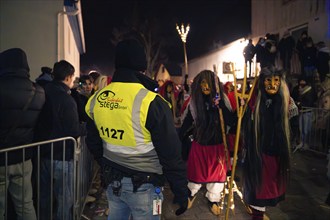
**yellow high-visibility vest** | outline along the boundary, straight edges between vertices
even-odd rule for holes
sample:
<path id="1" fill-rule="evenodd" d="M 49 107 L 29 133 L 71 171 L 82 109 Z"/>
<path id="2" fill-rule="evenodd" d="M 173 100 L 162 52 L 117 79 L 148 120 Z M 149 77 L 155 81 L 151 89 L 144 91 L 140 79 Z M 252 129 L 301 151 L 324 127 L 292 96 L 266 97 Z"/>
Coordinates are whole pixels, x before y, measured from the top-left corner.
<path id="1" fill-rule="evenodd" d="M 88 101 L 85 108 L 86 112 L 91 119 L 93 119 L 96 126 L 103 141 L 103 156 L 112 161 L 126 167 L 136 170 L 155 173 L 162 174 L 162 169 L 151 139 L 151 134 L 145 126 L 150 104 L 155 98 L 157 94 L 148 90 L 139 83 L 129 83 L 113 82 L 92 96 Z"/>

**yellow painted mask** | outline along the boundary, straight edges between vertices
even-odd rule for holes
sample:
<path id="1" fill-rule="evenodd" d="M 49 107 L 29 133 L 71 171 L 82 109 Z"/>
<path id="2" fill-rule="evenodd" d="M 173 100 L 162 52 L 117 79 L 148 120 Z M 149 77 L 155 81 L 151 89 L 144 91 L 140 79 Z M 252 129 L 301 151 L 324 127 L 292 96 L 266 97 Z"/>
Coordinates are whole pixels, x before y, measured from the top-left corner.
<path id="1" fill-rule="evenodd" d="M 173 85 L 172 84 L 168 84 L 166 88 L 166 92 L 169 93 L 171 93 L 173 90 Z"/>
<path id="2" fill-rule="evenodd" d="M 272 95 L 276 94 L 279 90 L 280 84 L 281 84 L 281 80 L 280 76 L 276 75 L 271 75 L 273 76 L 266 76 L 264 82 L 265 91 L 270 95 Z"/>
<path id="3" fill-rule="evenodd" d="M 211 91 L 211 90 L 208 83 L 206 79 L 203 79 L 200 84 L 201 89 L 203 94 L 206 95 L 210 95 Z"/>

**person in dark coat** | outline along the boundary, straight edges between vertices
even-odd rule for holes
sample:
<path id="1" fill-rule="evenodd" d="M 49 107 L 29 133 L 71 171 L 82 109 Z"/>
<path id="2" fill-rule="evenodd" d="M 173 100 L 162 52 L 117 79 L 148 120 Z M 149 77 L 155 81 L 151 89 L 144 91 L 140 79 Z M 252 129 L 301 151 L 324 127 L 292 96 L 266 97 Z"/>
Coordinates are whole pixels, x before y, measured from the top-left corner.
<path id="1" fill-rule="evenodd" d="M 94 85 L 92 76 L 90 75 L 83 75 L 81 76 L 82 77 L 75 79 L 79 81 L 75 87 L 71 89 L 71 96 L 73 97 L 77 104 L 77 108 L 79 117 L 79 121 L 84 124 L 87 120 L 88 116 L 85 111 L 85 106 L 93 90 Z"/>
<path id="2" fill-rule="evenodd" d="M 187 186 L 186 167 L 180 155 L 181 144 L 175 128 L 169 104 L 158 94 L 154 92 L 158 86 L 157 82 L 152 80 L 143 74 L 146 69 L 146 55 L 143 47 L 138 41 L 132 39 L 120 41 L 116 47 L 115 62 L 116 70 L 110 84 L 95 93 L 88 101 L 85 112 L 90 116 L 87 122 L 87 134 L 86 143 L 91 152 L 102 168 L 102 175 L 105 179 L 104 184 L 107 189 L 107 195 L 110 211 L 108 219 L 126 219 L 130 216 L 134 219 L 160 219 L 161 206 L 153 206 L 153 204 L 161 204 L 163 197 L 161 187 L 163 186 L 165 176 L 168 181 L 174 196 L 174 202 L 179 204 L 180 208 L 175 213 L 179 215 L 186 211 L 189 191 Z"/>
<path id="3" fill-rule="evenodd" d="M 322 83 L 325 81 L 326 75 L 330 73 L 329 60 L 330 62 L 330 50 L 326 45 L 325 43 L 321 41 L 322 42 L 318 42 L 316 46 L 317 48 L 316 65 L 319 75 L 321 83 Z"/>
<path id="4" fill-rule="evenodd" d="M 303 52 L 306 46 L 306 42 L 308 37 L 308 35 L 307 31 L 303 31 L 300 36 L 300 37 L 297 42 L 296 47 L 296 51 L 297 51 L 300 62 L 301 68 L 301 74 L 305 73 L 304 72 L 303 54 Z"/>
<path id="5" fill-rule="evenodd" d="M 276 70 L 272 65 L 261 69 L 257 85 L 257 89 L 248 105 L 247 111 L 244 116 L 242 126 L 242 138 L 243 142 L 242 146 L 246 151 L 246 157 L 243 164 L 244 196 L 244 200 L 252 210 L 252 220 L 263 219 L 267 206 L 275 206 L 285 198 L 286 187 L 288 180 L 290 165 L 290 147 L 289 106 L 290 94 L 284 78 L 283 71 Z"/>
<path id="6" fill-rule="evenodd" d="M 248 45 L 243 49 L 243 54 L 245 59 L 245 63 L 249 65 L 249 69 L 248 76 L 251 77 L 251 68 L 252 60 L 255 55 L 256 51 L 255 47 L 252 42 L 252 39 L 249 39 Z"/>
<path id="7" fill-rule="evenodd" d="M 19 48 L 12 48 L 0 53 L 0 132 L 0 150 L 7 149 L 16 146 L 23 145 L 32 143 L 36 124 L 42 108 L 45 102 L 45 96 L 43 88 L 30 80 L 29 68 L 25 52 Z M 5 212 L 5 191 L 11 196 L 18 219 L 36 219 L 35 210 L 33 206 L 32 195 L 32 182 L 31 184 L 33 148 L 26 148 L 24 156 L 22 150 L 12 151 L 8 153 L 7 160 L 4 153 L 0 153 L 0 175 L 1 181 L 8 180 L 7 185 L 1 184 L 0 195 L 0 218 L 9 216 L 4 216 Z M 7 169 L 7 177 L 6 174 L 5 166 Z"/>
<path id="8" fill-rule="evenodd" d="M 177 110 L 177 106 L 178 94 L 176 90 L 175 92 L 175 85 L 173 81 L 169 80 L 168 80 L 160 87 L 159 88 L 159 93 L 165 100 L 171 104 L 171 108 L 173 117 L 175 123 L 177 123 L 178 118 L 176 116 Z"/>
<path id="9" fill-rule="evenodd" d="M 36 139 L 40 141 L 43 140 L 50 140 L 69 136 L 77 138 L 85 133 L 79 122 L 76 102 L 70 94 L 70 90 L 73 86 L 75 69 L 69 62 L 62 60 L 55 63 L 53 68 L 54 80 L 45 86 L 46 101 L 39 120 L 37 130 Z M 55 142 L 52 149 L 50 144 L 41 147 L 42 152 L 41 169 L 41 186 L 40 219 L 49 219 L 51 214 L 50 210 L 52 203 L 50 197 L 51 191 L 51 174 L 53 174 L 54 193 L 58 206 L 53 208 L 55 211 L 55 219 L 72 219 L 72 208 L 74 200 L 73 195 L 73 167 L 74 145 L 72 141 L 67 141 L 63 142 Z M 61 175 L 65 172 L 65 178 Z M 63 189 L 63 181 L 65 182 Z M 51 169 L 53 166 L 53 173 Z"/>
<path id="10" fill-rule="evenodd" d="M 50 67 L 44 66 L 40 68 L 42 73 L 37 77 L 35 81 L 44 88 L 46 84 L 47 84 L 53 80 L 52 69 Z"/>
<path id="11" fill-rule="evenodd" d="M 280 58 L 282 62 L 283 66 L 283 68 L 290 72 L 291 68 L 291 60 L 295 46 L 295 41 L 293 37 L 291 36 L 289 31 L 285 31 L 283 36 L 281 40 L 279 41 L 278 48 L 280 54 Z"/>
<path id="12" fill-rule="evenodd" d="M 275 62 L 277 51 L 276 41 L 272 39 L 268 39 L 265 41 L 265 45 L 262 54 L 260 62 L 260 67 L 262 68 L 266 67 L 270 65 L 275 65 Z"/>
<path id="13" fill-rule="evenodd" d="M 299 118 L 300 134 L 302 142 L 298 145 L 297 144 L 297 149 L 304 148 L 302 149 L 307 149 L 309 148 L 308 141 L 309 143 L 310 134 L 312 127 L 312 123 L 313 115 L 312 108 L 316 106 L 317 96 L 317 94 L 315 90 L 311 84 L 306 76 L 302 75 L 301 75 L 298 80 L 299 89 L 298 90 L 297 105 L 300 111 Z"/>
<path id="14" fill-rule="evenodd" d="M 314 85 L 314 80 L 316 69 L 316 62 L 317 50 L 315 46 L 311 37 L 308 37 L 305 42 L 305 46 L 303 51 L 302 52 L 301 57 L 302 55 L 302 63 L 304 70 L 303 74 L 308 82 L 309 83 Z"/>
<path id="15" fill-rule="evenodd" d="M 265 50 L 264 45 L 265 47 L 265 39 L 262 37 L 260 37 L 255 47 L 256 58 L 256 62 L 259 63 L 261 63 L 261 59 L 262 60 L 264 56 Z"/>
<path id="16" fill-rule="evenodd" d="M 76 101 L 78 114 L 80 123 L 85 123 L 88 116 L 87 115 L 85 111 L 85 106 L 87 102 L 86 98 L 81 95 L 79 91 L 80 78 L 76 77 L 73 88 L 70 89 L 71 96 L 73 97 L 75 101 Z"/>

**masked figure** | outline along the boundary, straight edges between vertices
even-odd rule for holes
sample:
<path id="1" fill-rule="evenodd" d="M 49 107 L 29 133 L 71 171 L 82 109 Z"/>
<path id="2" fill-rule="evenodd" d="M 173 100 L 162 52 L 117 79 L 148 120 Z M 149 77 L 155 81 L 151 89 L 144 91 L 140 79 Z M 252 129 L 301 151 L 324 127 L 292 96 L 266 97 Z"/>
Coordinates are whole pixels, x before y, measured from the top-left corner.
<path id="1" fill-rule="evenodd" d="M 170 80 L 168 80 L 160 87 L 159 88 L 159 94 L 167 101 L 171 104 L 171 108 L 174 121 L 177 123 L 176 110 L 177 112 L 177 94 L 176 94 L 174 82 Z"/>
<path id="2" fill-rule="evenodd" d="M 192 131 L 190 136 L 192 140 L 191 148 L 188 156 L 187 165 L 187 176 L 189 181 L 188 186 L 191 192 L 189 199 L 188 208 L 191 207 L 202 184 L 206 184 L 207 191 L 206 196 L 208 199 L 211 212 L 216 215 L 220 215 L 221 211 L 220 202 L 222 193 L 226 179 L 227 166 L 228 162 L 228 151 L 224 147 L 219 114 L 219 108 L 222 109 L 224 122 L 224 126 L 235 124 L 237 118 L 235 113 L 231 112 L 230 104 L 225 94 L 220 90 L 219 96 L 216 91 L 216 85 L 219 89 L 220 85 L 219 80 L 212 71 L 204 70 L 195 77 L 191 86 L 191 97 L 188 111 L 180 131 L 181 140 L 186 136 L 189 131 Z"/>
<path id="3" fill-rule="evenodd" d="M 247 152 L 244 164 L 244 201 L 249 204 L 252 211 L 253 219 L 263 219 L 266 206 L 274 206 L 284 199 L 289 168 L 290 157 L 289 120 L 290 98 L 288 89 L 281 71 L 277 71 L 274 67 L 266 67 L 261 70 L 257 85 L 257 91 L 255 91 L 254 96 L 251 100 L 243 121 L 243 146 Z"/>

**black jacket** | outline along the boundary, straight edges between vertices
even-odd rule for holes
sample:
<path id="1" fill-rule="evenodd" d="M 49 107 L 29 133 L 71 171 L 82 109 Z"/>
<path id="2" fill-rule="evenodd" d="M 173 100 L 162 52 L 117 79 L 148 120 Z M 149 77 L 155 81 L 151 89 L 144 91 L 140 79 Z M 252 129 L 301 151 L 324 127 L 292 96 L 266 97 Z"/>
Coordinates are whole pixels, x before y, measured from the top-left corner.
<path id="1" fill-rule="evenodd" d="M 45 86 L 46 102 L 41 114 L 37 129 L 36 136 L 36 140 L 40 141 L 45 140 L 50 140 L 58 138 L 70 136 L 76 138 L 84 134 L 79 122 L 76 102 L 71 96 L 69 87 L 63 83 L 55 80 Z M 54 144 L 54 151 L 53 160 L 63 160 L 63 142 L 58 142 Z M 73 157 L 73 145 L 72 141 L 66 141 L 65 160 L 71 160 Z M 41 147 L 43 157 L 51 159 L 50 149 L 49 145 Z"/>
<path id="2" fill-rule="evenodd" d="M 71 95 L 75 101 L 77 105 L 77 109 L 80 123 L 83 123 L 87 121 L 88 116 L 86 112 L 85 111 L 85 106 L 87 103 L 88 99 L 89 98 L 81 94 L 77 91 L 77 88 L 72 88 L 71 91 Z"/>
<path id="3" fill-rule="evenodd" d="M 34 130 L 38 118 L 45 101 L 45 97 L 44 90 L 29 79 L 29 69 L 25 53 L 21 49 L 16 49 L 5 52 L 0 55 L 0 138 L 0 149 L 4 149 L 15 146 L 29 144 L 33 142 Z M 23 160 L 22 150 L 18 150 L 8 154 L 8 165 L 21 163 Z M 27 148 L 25 151 L 25 160 L 31 159 L 32 157 L 33 148 Z M 0 166 L 5 165 L 5 155 L 3 152 L 0 156 Z M 26 110 L 22 109 L 26 106 Z"/>
<path id="4" fill-rule="evenodd" d="M 317 99 L 317 95 L 314 88 L 312 86 L 308 85 L 303 88 L 304 89 L 300 88 L 299 89 L 298 103 L 297 103 L 300 110 L 303 107 L 315 107 L 315 102 Z"/>
<path id="5" fill-rule="evenodd" d="M 316 65 L 316 66 L 318 70 L 320 77 L 321 82 L 323 82 L 325 79 L 326 74 L 330 73 L 330 68 L 329 64 L 330 58 L 330 52 L 329 48 L 325 47 L 320 49 L 319 50 L 317 54 Z"/>
<path id="6" fill-rule="evenodd" d="M 181 157 L 181 144 L 175 129 L 171 111 L 167 103 L 162 98 L 157 96 L 151 103 L 149 109 L 146 124 L 146 128 L 150 131 L 153 144 L 158 155 L 161 166 L 162 165 L 164 174 L 170 184 L 171 189 L 175 196 L 175 202 L 182 204 L 187 201 L 188 193 L 186 173 L 186 167 Z M 87 137 L 86 141 L 88 147 L 96 159 L 99 160 L 103 154 L 103 149 L 102 140 L 99 135 L 96 127 L 93 121 L 90 118 L 87 122 Z M 140 73 L 126 69 L 118 69 L 115 73 L 111 82 L 140 83 L 147 87 L 148 87 L 145 83 L 141 83 L 141 77 Z M 109 165 L 128 173 L 135 172 L 128 169 L 103 158 Z"/>

